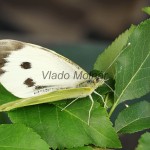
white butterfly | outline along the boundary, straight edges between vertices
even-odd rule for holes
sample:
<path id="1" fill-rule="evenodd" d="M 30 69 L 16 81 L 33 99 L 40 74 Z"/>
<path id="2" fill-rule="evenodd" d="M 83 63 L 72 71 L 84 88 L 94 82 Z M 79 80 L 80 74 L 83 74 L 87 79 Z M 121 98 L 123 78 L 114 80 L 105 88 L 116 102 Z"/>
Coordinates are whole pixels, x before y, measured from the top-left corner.
<path id="1" fill-rule="evenodd" d="M 92 102 L 92 104 L 89 113 L 90 117 L 90 112 L 93 106 L 93 99 L 91 95 L 92 92 L 102 97 L 102 96 L 94 90 L 103 84 L 105 80 L 98 77 L 92 78 L 89 76 L 87 76 L 87 72 L 85 71 L 76 64 L 64 57 L 51 50 L 35 45 L 18 41 L 12 40 L 0 40 L 0 83 L 9 91 L 16 96 L 20 98 L 28 98 L 54 92 L 57 94 L 56 91 L 76 89 L 85 88 L 89 88 L 89 92 L 78 92 L 74 95 L 67 96 L 64 98 L 76 98 L 74 101 L 79 98 L 89 96 Z M 8 105 L 4 104 L 8 107 L 2 110 L 9 110 L 14 108 L 26 106 L 22 104 L 9 108 Z M 58 74 L 63 73 L 67 76 L 58 79 Z M 65 99 L 60 97 L 57 100 Z M 83 75 L 86 75 L 86 79 Z M 34 104 L 39 104 L 35 102 Z M 41 103 L 43 102 L 38 102 Z"/>

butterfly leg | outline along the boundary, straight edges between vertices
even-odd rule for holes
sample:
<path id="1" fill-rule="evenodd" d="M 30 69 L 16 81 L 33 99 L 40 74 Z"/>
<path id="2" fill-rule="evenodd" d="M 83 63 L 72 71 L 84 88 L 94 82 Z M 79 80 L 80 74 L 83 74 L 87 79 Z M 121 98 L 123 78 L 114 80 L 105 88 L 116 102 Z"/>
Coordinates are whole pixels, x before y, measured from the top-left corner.
<path id="1" fill-rule="evenodd" d="M 78 97 L 72 101 L 61 110 L 62 111 L 66 109 L 66 108 L 72 104 L 81 97 Z"/>
<path id="2" fill-rule="evenodd" d="M 94 105 L 94 101 L 91 95 L 89 95 L 89 97 L 92 103 L 91 102 L 91 106 L 89 110 L 88 122 L 88 126 L 90 122 L 91 112 L 92 110 Z"/>
<path id="3" fill-rule="evenodd" d="M 101 95 L 95 91 L 94 92 L 95 94 L 101 97 L 102 100 L 104 104 L 104 108 L 107 108 L 107 106 L 102 95 Z"/>

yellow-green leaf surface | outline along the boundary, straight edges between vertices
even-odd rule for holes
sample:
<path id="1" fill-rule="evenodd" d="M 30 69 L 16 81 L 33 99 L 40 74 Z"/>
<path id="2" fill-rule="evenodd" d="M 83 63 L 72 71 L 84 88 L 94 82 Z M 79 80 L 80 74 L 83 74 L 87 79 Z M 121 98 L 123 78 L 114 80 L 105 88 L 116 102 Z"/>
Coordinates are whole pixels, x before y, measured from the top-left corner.
<path id="1" fill-rule="evenodd" d="M 83 147 L 81 146 L 92 144 L 99 147 L 106 147 L 117 148 L 121 147 L 120 142 L 116 133 L 112 126 L 105 109 L 99 106 L 99 103 L 96 102 L 92 111 L 90 121 L 90 126 L 87 122 L 88 116 L 88 112 L 91 105 L 89 98 L 84 98 L 79 100 L 73 104 L 63 111 L 61 111 L 67 104 L 54 103 L 56 104 L 45 104 L 32 106 L 23 108 L 9 112 L 9 116 L 13 123 L 23 123 L 32 128 L 53 148 L 58 148 L 62 149 L 64 148 L 68 148 Z"/>
<path id="2" fill-rule="evenodd" d="M 136 26 L 131 26 L 131 28 L 130 29 L 126 31 L 122 34 L 107 48 L 105 50 L 101 55 L 99 55 L 94 65 L 94 69 L 97 70 L 105 72 L 103 73 L 108 73 L 113 78 L 114 78 L 115 72 L 115 64 L 117 60 L 120 55 L 126 48 L 127 46 L 128 48 L 127 40 L 128 42 L 128 38 L 133 31 L 134 31 L 135 27 Z"/>
<path id="3" fill-rule="evenodd" d="M 25 126 L 26 125 L 20 124 L 12 124 L 8 125 L 4 124 L 6 125 L 0 125 L 0 150 L 49 150 L 49 146 L 45 141 L 41 139 L 41 137 L 37 134 L 30 128 Z"/>
<path id="4" fill-rule="evenodd" d="M 143 11 L 149 15 L 150 15 L 150 7 L 146 7 L 142 9 Z"/>
<path id="5" fill-rule="evenodd" d="M 124 101 L 133 99 L 138 98 L 146 94 L 150 91 L 150 33 L 149 35 L 150 27 L 150 20 L 145 20 L 147 21 L 142 22 L 133 32 L 129 38 L 128 43 L 130 43 L 130 46 L 126 48 L 126 49 L 119 57 L 117 61 L 116 70 L 116 76 L 115 78 L 116 82 L 115 89 L 115 102 L 110 112 L 110 116 L 111 115 L 113 111 L 119 103 Z"/>
<path id="6" fill-rule="evenodd" d="M 150 20 L 147 20 L 142 23 L 135 29 L 133 33 L 130 37 L 128 43 L 129 41 L 130 45 L 119 58 L 117 62 L 116 77 L 116 93 L 118 96 L 117 101 L 122 102 L 122 101 L 141 97 L 150 91 L 150 33 L 149 35 L 150 27 Z"/>
<path id="7" fill-rule="evenodd" d="M 139 143 L 137 148 L 135 149 L 138 150 L 149 150 L 150 148 L 150 133 L 148 132 L 147 132 L 143 134 L 139 140 Z"/>
<path id="8" fill-rule="evenodd" d="M 123 133 L 132 133 L 140 131 L 145 129 L 149 129 L 150 127 L 150 103 L 146 101 L 142 101 L 137 103 L 133 105 L 132 105 L 120 112 L 120 113 L 115 122 L 115 126 L 116 132 L 118 132 L 122 134 Z"/>

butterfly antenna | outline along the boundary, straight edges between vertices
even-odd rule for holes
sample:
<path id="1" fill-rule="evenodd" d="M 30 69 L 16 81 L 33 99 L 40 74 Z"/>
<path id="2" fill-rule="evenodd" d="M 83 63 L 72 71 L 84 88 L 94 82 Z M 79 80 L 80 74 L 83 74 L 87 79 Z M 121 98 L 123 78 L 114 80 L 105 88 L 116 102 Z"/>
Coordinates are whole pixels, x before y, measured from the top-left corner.
<path id="1" fill-rule="evenodd" d="M 108 69 L 112 66 L 121 54 L 123 51 L 131 45 L 131 43 L 128 43 L 126 47 L 121 50 L 119 54 L 118 52 L 118 54 L 108 67 L 106 69 L 104 72 L 104 75 L 106 73 Z"/>
<path id="2" fill-rule="evenodd" d="M 115 95 L 118 97 L 118 96 L 114 90 L 113 90 L 111 86 L 110 86 L 105 82 L 104 83 L 114 94 Z M 108 80 L 104 80 L 106 81 Z"/>

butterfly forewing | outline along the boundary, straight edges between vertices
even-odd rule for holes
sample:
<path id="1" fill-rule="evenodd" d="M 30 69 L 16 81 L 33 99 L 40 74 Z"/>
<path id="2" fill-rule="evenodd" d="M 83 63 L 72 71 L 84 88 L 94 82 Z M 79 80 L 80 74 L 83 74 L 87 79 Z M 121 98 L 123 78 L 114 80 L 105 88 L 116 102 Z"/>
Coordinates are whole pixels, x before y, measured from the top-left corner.
<path id="1" fill-rule="evenodd" d="M 3 86 L 9 91 L 16 96 L 22 98 L 36 96 L 36 94 L 43 94 L 46 92 L 51 92 L 59 89 L 68 88 L 73 88 L 81 82 L 85 80 L 80 76 L 79 75 L 80 73 L 85 74 L 87 73 L 81 68 L 77 65 L 68 59 L 56 53 L 55 52 L 39 46 L 31 44 L 13 40 L 0 40 L 0 81 Z"/>

